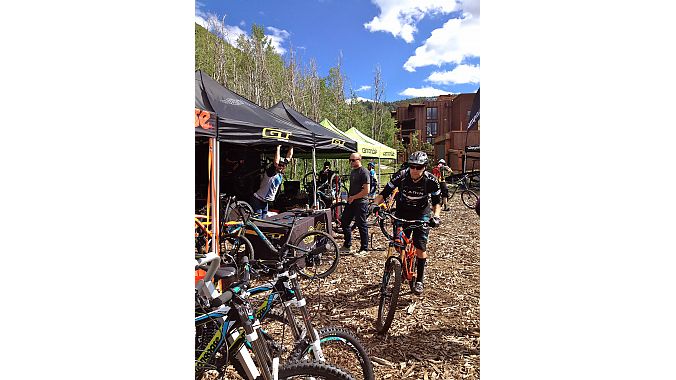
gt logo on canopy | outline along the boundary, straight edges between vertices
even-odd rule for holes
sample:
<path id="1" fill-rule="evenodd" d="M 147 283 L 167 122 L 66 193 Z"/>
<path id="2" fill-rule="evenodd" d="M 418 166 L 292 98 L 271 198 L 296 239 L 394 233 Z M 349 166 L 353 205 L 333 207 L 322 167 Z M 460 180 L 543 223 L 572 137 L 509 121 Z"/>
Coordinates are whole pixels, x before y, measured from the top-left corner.
<path id="1" fill-rule="evenodd" d="M 334 145 L 340 146 L 344 146 L 345 142 L 344 140 L 338 139 L 337 138 L 333 138 L 331 143 Z"/>
<path id="2" fill-rule="evenodd" d="M 196 108 L 195 111 L 195 128 L 211 129 L 215 128 L 211 122 L 211 116 L 210 112 L 203 110 L 201 110 Z"/>
<path id="3" fill-rule="evenodd" d="M 289 140 L 289 139 L 292 134 L 292 133 L 287 131 L 274 128 L 264 128 L 262 132 L 262 137 L 264 138 L 268 138 L 284 140 Z"/>

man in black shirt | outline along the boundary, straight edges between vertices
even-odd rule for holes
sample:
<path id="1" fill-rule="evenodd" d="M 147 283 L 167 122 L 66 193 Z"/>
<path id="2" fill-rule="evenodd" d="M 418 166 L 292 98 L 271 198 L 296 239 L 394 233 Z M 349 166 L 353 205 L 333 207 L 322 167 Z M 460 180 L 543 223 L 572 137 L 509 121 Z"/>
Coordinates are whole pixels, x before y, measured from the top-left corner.
<path id="1" fill-rule="evenodd" d="M 366 220 L 368 215 L 368 198 L 370 178 L 368 170 L 362 166 L 360 153 L 353 153 L 350 157 L 350 162 L 352 169 L 350 176 L 350 183 L 347 200 L 348 204 L 345 208 L 342 215 L 341 221 L 343 232 L 345 237 L 345 241 L 341 251 L 345 253 L 350 251 L 352 237 L 350 225 L 353 219 L 355 219 L 355 224 L 359 230 L 361 246 L 357 256 L 365 256 L 368 249 L 368 228 Z"/>
<path id="2" fill-rule="evenodd" d="M 388 184 L 374 200 L 374 205 L 380 205 L 393 191 L 397 186 L 399 190 L 395 216 L 402 219 L 413 220 L 428 220 L 431 227 L 437 227 L 440 223 L 439 217 L 441 209 L 440 185 L 434 175 L 425 171 L 428 160 L 427 154 L 421 151 L 412 153 L 408 160 L 408 168 L 397 172 Z M 429 233 L 428 229 L 419 228 L 407 231 L 407 236 L 413 235 L 413 243 L 416 249 L 417 263 L 417 276 L 414 290 L 418 295 L 422 294 L 424 270 L 427 258 L 426 247 Z M 429 218 L 430 209 L 434 217 Z M 430 208 L 430 197 L 432 207 Z"/>

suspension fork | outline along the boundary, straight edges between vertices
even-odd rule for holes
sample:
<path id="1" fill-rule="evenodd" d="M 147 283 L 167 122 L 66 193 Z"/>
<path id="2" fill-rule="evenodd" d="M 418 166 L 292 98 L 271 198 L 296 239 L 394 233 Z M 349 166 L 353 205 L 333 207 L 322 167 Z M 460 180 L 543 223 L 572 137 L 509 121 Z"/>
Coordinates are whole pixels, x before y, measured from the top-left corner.
<path id="1" fill-rule="evenodd" d="M 240 305 L 238 307 L 241 323 L 245 333 L 245 340 L 251 345 L 255 355 L 255 359 L 261 374 L 264 380 L 272 380 L 277 378 L 277 369 L 279 358 L 271 358 L 270 353 L 267 346 L 263 340 L 259 338 L 258 330 L 260 329 L 260 321 L 254 318 L 253 312 L 248 305 Z M 269 364 L 269 363 L 270 359 L 272 364 L 272 369 Z M 255 376 L 251 378 L 257 378 Z"/>
<path id="2" fill-rule="evenodd" d="M 300 310 L 305 324 L 306 330 L 309 335 L 313 348 L 313 352 L 315 359 L 324 364 L 326 360 L 320 345 L 320 338 L 318 333 L 311 324 L 309 314 L 306 305 L 306 301 L 302 294 L 296 274 L 295 273 L 289 277 L 290 282 L 293 289 L 296 294 L 296 305 Z"/>

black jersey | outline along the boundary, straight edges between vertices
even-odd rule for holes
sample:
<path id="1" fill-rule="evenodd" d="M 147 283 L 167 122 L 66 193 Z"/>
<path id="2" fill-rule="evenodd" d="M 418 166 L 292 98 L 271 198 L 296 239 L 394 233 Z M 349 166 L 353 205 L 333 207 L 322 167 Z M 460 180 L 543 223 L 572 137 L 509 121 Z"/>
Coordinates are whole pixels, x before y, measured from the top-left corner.
<path id="1" fill-rule="evenodd" d="M 417 182 L 413 182 L 408 168 L 395 174 L 381 193 L 384 198 L 388 197 L 396 187 L 400 188 L 397 197 L 397 215 L 422 215 L 430 212 L 430 197 L 432 205 L 437 205 L 441 203 L 440 192 L 440 186 L 437 180 L 432 174 L 426 171 L 422 173 L 422 178 Z"/>

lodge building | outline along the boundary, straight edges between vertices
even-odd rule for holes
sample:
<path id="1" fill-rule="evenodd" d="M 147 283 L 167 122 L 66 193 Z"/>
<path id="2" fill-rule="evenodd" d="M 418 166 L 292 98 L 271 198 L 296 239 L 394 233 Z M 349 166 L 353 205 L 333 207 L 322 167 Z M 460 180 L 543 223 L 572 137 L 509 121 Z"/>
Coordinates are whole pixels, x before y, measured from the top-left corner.
<path id="1" fill-rule="evenodd" d="M 455 173 L 462 172 L 462 157 L 466 146 L 479 146 L 479 129 L 474 127 L 470 132 L 465 131 L 470 120 L 470 114 L 475 95 L 475 93 L 452 94 L 442 95 L 420 103 L 410 103 L 406 106 L 401 106 L 391 113 L 396 122 L 397 131 L 394 138 L 402 142 L 405 148 L 409 145 L 411 137 L 414 131 L 418 131 L 418 137 L 433 145 L 434 162 L 443 157 Z M 479 153 L 470 151 L 467 155 L 467 171 L 479 170 Z M 406 158 L 406 152 L 399 152 L 399 162 L 404 162 Z"/>

